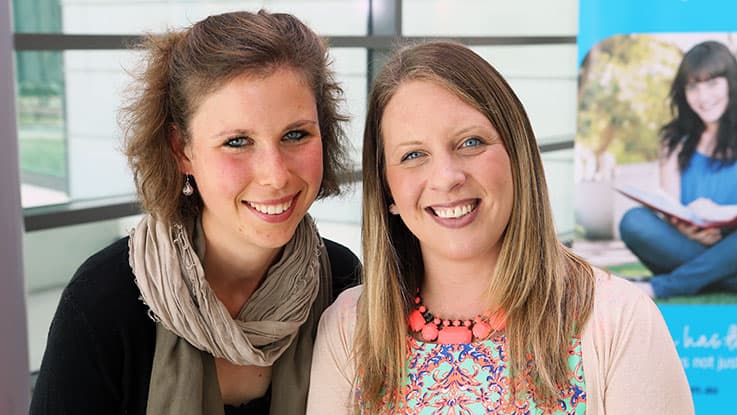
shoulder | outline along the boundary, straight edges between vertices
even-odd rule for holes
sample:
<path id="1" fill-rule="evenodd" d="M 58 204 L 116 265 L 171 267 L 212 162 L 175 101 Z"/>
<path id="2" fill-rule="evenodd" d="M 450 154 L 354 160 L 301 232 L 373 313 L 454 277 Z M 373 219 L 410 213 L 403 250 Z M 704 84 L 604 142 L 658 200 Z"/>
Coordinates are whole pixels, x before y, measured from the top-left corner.
<path id="1" fill-rule="evenodd" d="M 313 374 L 325 371 L 333 374 L 326 378 L 336 375 L 348 383 L 353 379 L 354 373 L 353 361 L 351 357 L 353 353 L 357 306 L 362 290 L 362 285 L 347 289 L 341 293 L 333 304 L 327 308 L 320 319 L 313 357 Z M 319 380 L 327 377 L 319 375 Z M 334 382 L 338 379 L 332 379 L 328 382 Z"/>
<path id="2" fill-rule="evenodd" d="M 349 413 L 354 379 L 355 381 L 355 362 L 353 358 L 355 324 L 356 320 L 356 308 L 363 286 L 357 286 L 346 290 L 340 294 L 336 301 L 323 313 L 315 342 L 310 375 L 311 379 L 306 412 L 310 414 L 335 413 Z"/>
<path id="3" fill-rule="evenodd" d="M 125 237 L 116 241 L 89 257 L 79 268 L 64 291 L 52 325 L 57 324 L 71 328 L 73 332 L 83 332 L 111 356 L 119 356 L 123 353 L 130 353 L 145 360 L 155 344 L 155 323 L 149 316 L 149 308 L 140 300 L 141 295 L 129 264 L 128 244 L 129 238 Z M 58 333 L 62 336 L 74 334 Z"/>
<path id="4" fill-rule="evenodd" d="M 635 355 L 645 355 L 651 352 L 660 353 L 663 359 L 671 357 L 677 361 L 675 346 L 662 314 L 656 304 L 644 292 L 628 281 L 603 271 L 596 270 L 597 283 L 592 312 L 583 332 L 583 345 L 596 354 L 598 360 L 606 367 L 616 362 L 629 361 L 636 361 Z"/>
<path id="5" fill-rule="evenodd" d="M 632 283 L 603 271 L 595 269 L 596 289 L 592 314 L 583 332 L 583 361 L 586 378 L 587 395 L 592 406 L 598 408 L 598 413 L 644 413 L 693 414 L 693 409 L 688 384 L 673 341 L 659 309 L 649 297 Z"/>
<path id="6" fill-rule="evenodd" d="M 104 327 L 115 320 L 119 323 L 131 323 L 148 319 L 146 306 L 139 300 L 140 292 L 135 283 L 134 277 L 128 261 L 128 237 L 114 242 L 91 256 L 79 267 L 62 294 L 62 301 L 72 306 L 78 312 L 84 313 L 91 325 Z"/>
<path id="7" fill-rule="evenodd" d="M 347 288 L 357 285 L 360 279 L 362 266 L 358 258 L 349 248 L 328 239 L 323 238 L 330 262 L 333 285 L 333 294 L 332 298 L 336 298 L 338 294 Z"/>
<path id="8" fill-rule="evenodd" d="M 358 301 L 363 290 L 363 285 L 358 285 L 347 289 L 340 294 L 337 298 L 326 310 L 323 315 L 323 317 L 328 317 L 334 319 L 336 318 L 342 321 L 355 320 Z"/>
<path id="9" fill-rule="evenodd" d="M 95 281 L 93 275 L 101 273 L 117 272 L 118 273 L 131 273 L 128 263 L 128 237 L 124 237 L 114 242 L 92 255 L 80 265 L 70 284 L 85 284 Z"/>
<path id="10" fill-rule="evenodd" d="M 613 307 L 618 308 L 623 306 L 634 307 L 640 305 L 655 305 L 650 297 L 632 283 L 607 271 L 598 268 L 594 268 L 594 276 L 596 279 L 596 287 L 594 293 L 594 305 L 602 307 Z"/>
<path id="11" fill-rule="evenodd" d="M 143 413 L 147 396 L 151 364 L 155 346 L 155 324 L 148 316 L 146 306 L 138 299 L 140 295 L 128 264 L 128 239 L 124 237 L 93 255 L 80 266 L 63 292 L 49 329 L 45 351 L 34 393 L 32 413 L 47 413 L 66 407 L 76 413 L 107 413 L 120 412 L 123 404 L 132 413 Z"/>
<path id="12" fill-rule="evenodd" d="M 647 321 L 656 318 L 662 318 L 659 311 L 654 303 L 644 292 L 628 281 L 603 270 L 595 268 L 596 283 L 593 309 L 590 323 L 599 326 L 606 326 L 612 329 L 625 327 L 634 323 Z"/>
<path id="13" fill-rule="evenodd" d="M 135 288 L 133 274 L 128 261 L 128 237 L 118 240 L 89 257 L 77 270 L 68 284 L 66 292 L 85 298 L 89 295 L 98 297 L 116 294 L 127 291 L 131 288 Z"/>
<path id="14" fill-rule="evenodd" d="M 321 318 L 319 331 L 325 336 L 329 337 L 338 336 L 340 343 L 348 344 L 351 343 L 355 329 L 357 310 L 357 304 L 363 289 L 362 284 L 348 289 L 341 293 L 333 303 L 324 312 Z"/>

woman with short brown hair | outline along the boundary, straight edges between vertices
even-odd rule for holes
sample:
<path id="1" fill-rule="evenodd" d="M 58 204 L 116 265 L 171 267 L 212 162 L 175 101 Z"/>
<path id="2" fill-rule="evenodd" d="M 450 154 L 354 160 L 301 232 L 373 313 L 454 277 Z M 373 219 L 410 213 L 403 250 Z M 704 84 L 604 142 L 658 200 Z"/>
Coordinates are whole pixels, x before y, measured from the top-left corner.
<path id="1" fill-rule="evenodd" d="M 345 139 L 337 106 L 342 93 L 328 68 L 327 50 L 321 39 L 294 16 L 263 12 L 232 12 L 209 17 L 185 29 L 147 38 L 142 47 L 146 53 L 131 103 L 122 111 L 126 151 L 146 215 L 130 234 L 86 260 L 65 290 L 55 315 L 32 402 L 31 414 L 298 414 L 304 412 L 313 341 L 319 315 L 337 293 L 352 281 L 361 267 L 356 257 L 345 247 L 321 238 L 307 211 L 315 198 L 338 193 L 338 180 L 346 167 Z"/>

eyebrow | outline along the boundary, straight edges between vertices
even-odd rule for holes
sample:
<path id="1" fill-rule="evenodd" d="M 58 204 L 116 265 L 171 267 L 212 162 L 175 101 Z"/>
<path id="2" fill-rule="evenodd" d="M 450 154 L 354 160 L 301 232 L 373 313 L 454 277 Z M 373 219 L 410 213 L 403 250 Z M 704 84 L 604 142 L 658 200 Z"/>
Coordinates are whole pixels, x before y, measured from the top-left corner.
<path id="1" fill-rule="evenodd" d="M 256 134 L 252 129 L 238 129 L 226 130 L 218 133 L 212 136 L 214 139 L 219 138 L 231 136 L 243 136 L 250 137 Z M 301 119 L 293 122 L 285 126 L 283 130 L 286 131 L 292 130 L 296 128 L 304 127 L 308 125 L 319 125 L 318 121 L 311 119 Z"/>
<path id="2" fill-rule="evenodd" d="M 252 130 L 244 129 L 235 129 L 231 130 L 226 130 L 216 134 L 211 137 L 214 139 L 218 139 L 223 137 L 234 136 L 244 136 L 249 137 L 253 135 L 253 131 Z"/>
<path id="3" fill-rule="evenodd" d="M 398 143 L 395 147 L 398 148 L 402 147 L 411 146 L 421 145 L 423 143 L 417 140 L 409 140 L 411 141 L 406 141 Z"/>
<path id="4" fill-rule="evenodd" d="M 496 131 L 496 128 L 482 125 L 473 125 L 466 127 L 459 130 L 454 133 L 455 136 L 460 136 L 468 133 L 472 131 L 476 131 L 481 130 L 481 131 L 490 132 L 490 133 Z"/>
<path id="5" fill-rule="evenodd" d="M 286 126 L 284 130 L 290 130 L 296 128 L 303 127 L 307 125 L 319 125 L 319 123 L 317 120 L 309 119 L 302 119 L 304 120 L 299 120 L 291 123 Z"/>

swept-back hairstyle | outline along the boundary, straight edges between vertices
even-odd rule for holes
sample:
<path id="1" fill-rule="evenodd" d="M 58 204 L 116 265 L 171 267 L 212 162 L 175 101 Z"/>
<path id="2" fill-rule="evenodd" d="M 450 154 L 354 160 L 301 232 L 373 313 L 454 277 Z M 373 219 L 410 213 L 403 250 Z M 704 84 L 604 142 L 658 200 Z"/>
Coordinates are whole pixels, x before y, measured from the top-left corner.
<path id="1" fill-rule="evenodd" d="M 360 400 L 357 408 L 373 413 L 388 411 L 396 402 L 405 375 L 407 320 L 413 294 L 423 279 L 423 262 L 419 242 L 399 218 L 388 213 L 391 195 L 385 179 L 385 165 L 382 130 L 382 120 L 386 106 L 402 83 L 411 80 L 432 82 L 444 87 L 487 117 L 499 133 L 511 161 L 514 192 L 513 207 L 489 290 L 490 301 L 507 311 L 506 331 L 512 374 L 530 374 L 541 397 L 552 398 L 558 382 L 568 382 L 567 354 L 574 334 L 582 328 L 590 313 L 593 301 L 594 279 L 592 268 L 558 242 L 554 228 L 542 163 L 531 126 L 521 103 L 501 75 L 485 60 L 460 44 L 436 41 L 405 48 L 396 52 L 376 78 L 369 98 L 363 148 L 363 225 L 364 290 L 358 304 L 355 359 Z M 535 357 L 532 365 L 528 366 L 529 354 Z"/>
<path id="2" fill-rule="evenodd" d="M 315 96 L 323 153 L 323 176 L 318 198 L 339 193 L 339 181 L 347 171 L 348 163 L 345 132 L 340 124 L 348 118 L 338 112 L 342 91 L 328 66 L 330 62 L 326 46 L 318 36 L 294 16 L 288 14 L 261 12 L 234 12 L 211 16 L 181 31 L 170 31 L 162 35 L 149 35 L 138 47 L 144 49 L 143 69 L 130 91 L 131 101 L 121 110 L 120 121 L 124 131 L 124 150 L 134 175 L 135 184 L 144 209 L 163 220 L 177 221 L 196 214 L 203 207 L 198 192 L 187 198 L 180 193 L 184 183 L 170 139 L 175 128 L 185 146 L 190 138 L 188 124 L 203 98 L 237 76 L 244 74 L 266 77 L 279 68 L 287 67 L 302 75 Z"/>
<path id="3" fill-rule="evenodd" d="M 729 165 L 737 161 L 737 61 L 735 57 L 725 45 L 716 41 L 705 41 L 694 46 L 684 55 L 671 86 L 669 94 L 671 111 L 674 118 L 661 129 L 662 141 L 669 155 L 680 145 L 683 145 L 678 155 L 679 169 L 685 169 L 694 153 L 706 126 L 701 119 L 688 104 L 686 96 L 686 89 L 690 83 L 705 81 L 717 77 L 725 77 L 728 85 L 728 106 L 720 119 L 716 145 L 711 156 L 719 161 L 719 166 Z"/>

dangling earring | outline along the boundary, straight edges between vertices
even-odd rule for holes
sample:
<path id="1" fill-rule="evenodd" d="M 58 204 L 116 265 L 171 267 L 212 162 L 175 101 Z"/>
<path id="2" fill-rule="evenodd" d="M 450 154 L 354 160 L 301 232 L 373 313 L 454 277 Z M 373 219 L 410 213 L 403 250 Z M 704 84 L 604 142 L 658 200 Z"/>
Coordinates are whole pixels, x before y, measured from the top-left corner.
<path id="1" fill-rule="evenodd" d="M 388 209 L 390 213 L 394 215 L 398 215 L 399 213 L 399 212 L 395 204 L 393 203 L 389 205 Z"/>
<path id="2" fill-rule="evenodd" d="M 190 182 L 190 177 L 192 177 L 188 174 L 186 174 L 185 177 L 185 183 L 182 190 L 183 195 L 187 196 L 191 196 L 194 192 L 194 189 Z"/>

